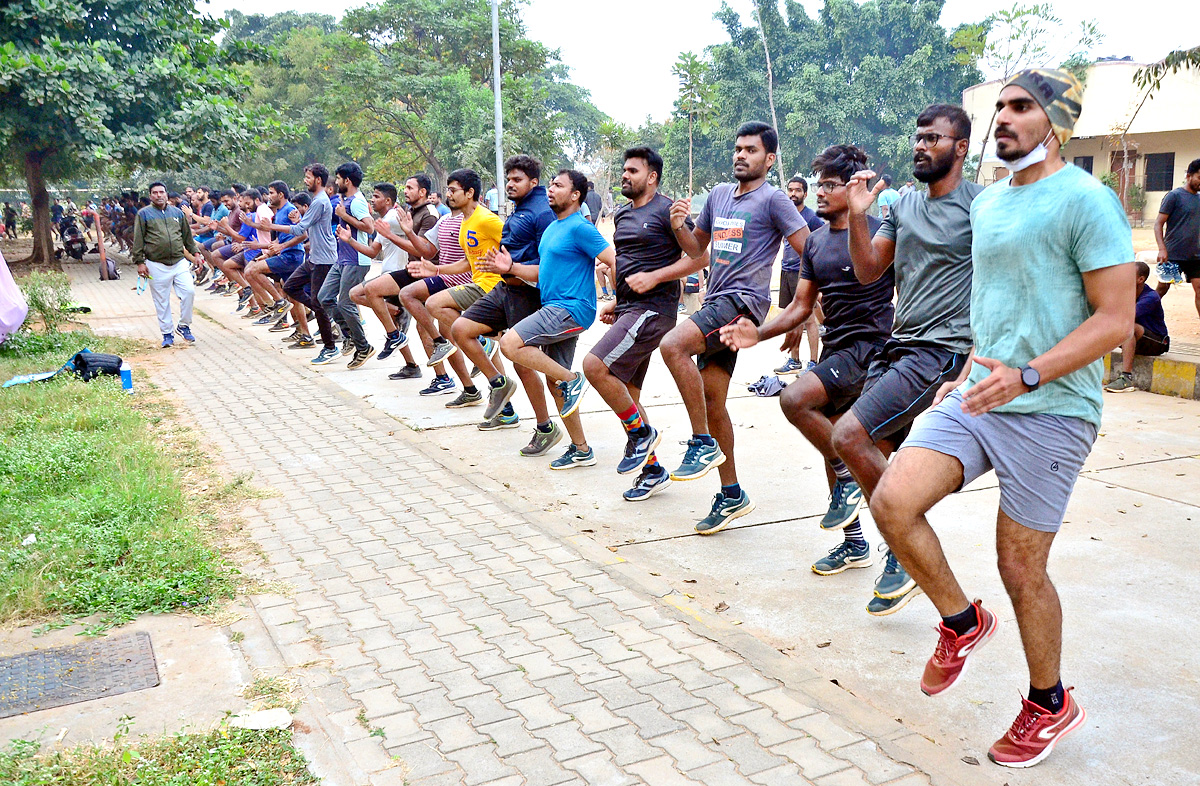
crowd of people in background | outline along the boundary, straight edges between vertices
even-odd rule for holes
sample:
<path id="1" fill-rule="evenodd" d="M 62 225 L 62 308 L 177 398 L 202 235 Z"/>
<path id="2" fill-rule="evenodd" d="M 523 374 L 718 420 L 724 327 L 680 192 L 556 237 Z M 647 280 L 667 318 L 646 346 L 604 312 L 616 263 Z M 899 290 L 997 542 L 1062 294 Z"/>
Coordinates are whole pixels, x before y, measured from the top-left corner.
<path id="1" fill-rule="evenodd" d="M 818 525 L 837 539 L 811 570 L 826 577 L 875 564 L 859 515 L 868 508 L 886 544 L 867 612 L 894 615 L 921 592 L 938 608 L 940 637 L 919 684 L 926 695 L 941 695 L 958 681 L 969 659 L 994 637 L 1000 618 L 959 586 L 926 515 L 934 503 L 992 469 L 998 479 L 997 543 L 999 569 L 1015 611 L 1031 679 L 1017 719 L 988 752 L 995 763 L 1022 768 L 1039 762 L 1087 717 L 1060 678 L 1061 612 L 1047 569 L 1048 553 L 1100 424 L 1102 356 L 1122 344 L 1128 361 L 1170 346 L 1146 265 L 1135 266 L 1128 223 L 1113 191 L 1060 157 L 1081 109 L 1081 86 L 1069 72 L 1033 68 L 1015 75 L 1000 92 L 995 123 L 997 151 L 1013 174 L 985 189 L 963 177 L 972 123 L 960 106 L 938 104 L 920 113 L 912 139 L 914 179 L 893 190 L 891 175 L 877 176 L 861 147 L 833 144 L 812 161 L 811 178 L 797 175 L 781 190 L 766 182 L 777 155 L 777 132 L 765 123 L 744 123 L 734 138 L 733 181 L 715 186 L 701 209 L 662 193 L 663 159 L 649 146 L 625 150 L 610 241 L 596 226 L 609 209 L 585 175 L 570 168 L 551 173 L 527 154 L 503 162 L 508 213 L 502 218 L 499 193 L 470 168 L 450 172 L 442 195 L 426 173 L 415 173 L 402 183 L 368 182 L 359 164 L 308 165 L 300 182 L 171 191 L 155 182 L 147 195 L 102 200 L 95 214 L 150 282 L 164 347 L 197 340 L 190 327 L 196 285 L 225 298 L 250 326 L 278 335 L 288 349 L 310 352 L 313 367 L 343 362 L 353 370 L 400 355 L 391 380 L 420 380 L 412 395 L 448 397 L 446 408 L 482 407 L 481 433 L 521 427 L 512 398 L 522 392 L 536 415 L 522 458 L 550 457 L 549 470 L 566 471 L 598 464 L 578 409 L 592 387 L 626 437 L 623 454 L 605 460 L 632 480 L 622 499 L 635 504 L 715 471 L 721 477 L 709 513 L 693 525 L 697 534 L 713 536 L 756 507 L 739 474 L 727 399 L 740 350 L 784 336 L 782 415 L 824 457 L 830 503 Z M 1165 265 L 1175 264 L 1200 292 L 1200 164 L 1197 160 L 1156 226 Z M 691 422 L 685 448 L 668 469 L 660 452 L 664 433 L 641 401 L 650 363 L 657 353 L 669 371 Z M 579 336 L 599 321 L 605 333 L 578 358 Z M 380 322 L 385 339 L 376 347 L 367 339 L 366 318 Z M 704 301 L 680 313 L 693 288 L 703 275 Z M 772 278 L 782 251 L 778 309 L 772 313 Z M 178 321 L 173 318 L 171 292 L 181 301 Z M 812 187 L 817 210 L 805 206 Z"/>

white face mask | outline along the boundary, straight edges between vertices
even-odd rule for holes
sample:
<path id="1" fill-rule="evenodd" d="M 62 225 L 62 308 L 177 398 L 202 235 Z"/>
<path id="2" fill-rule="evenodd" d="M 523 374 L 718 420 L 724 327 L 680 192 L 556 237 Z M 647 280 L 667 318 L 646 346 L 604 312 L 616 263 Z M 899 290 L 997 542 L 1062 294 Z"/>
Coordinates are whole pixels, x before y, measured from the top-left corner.
<path id="1" fill-rule="evenodd" d="M 1043 161 L 1048 157 L 1048 150 L 1046 145 L 1053 133 L 1053 128 L 1047 134 L 1044 140 L 1040 143 L 1028 153 L 1016 161 L 1012 162 L 1006 163 L 1006 167 L 1013 173 L 1017 173 Z"/>

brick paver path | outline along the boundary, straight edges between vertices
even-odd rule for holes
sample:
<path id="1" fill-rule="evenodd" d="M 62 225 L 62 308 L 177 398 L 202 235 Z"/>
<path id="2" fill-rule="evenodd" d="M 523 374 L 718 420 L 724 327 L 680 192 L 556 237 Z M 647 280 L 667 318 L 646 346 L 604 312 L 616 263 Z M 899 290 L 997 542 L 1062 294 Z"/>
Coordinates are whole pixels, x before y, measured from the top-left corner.
<path id="1" fill-rule="evenodd" d="M 288 363 L 251 330 L 229 330 L 197 318 L 198 345 L 166 354 L 154 380 L 174 392 L 232 472 L 253 471 L 256 482 L 279 493 L 259 504 L 248 528 L 278 578 L 296 587 L 294 595 L 253 599 L 278 649 L 294 664 L 314 649 L 336 679 L 319 691 L 350 755 L 371 783 L 446 784 L 788 784 L 929 784 L 929 776 L 882 753 L 874 741 L 792 692 L 729 649 L 705 637 L 662 601 L 633 589 L 475 484 L 445 471 L 427 441 L 313 372 Z M 93 285 L 90 267 L 76 274 L 76 290 L 98 308 L 96 325 L 153 337 L 152 305 L 120 284 Z M 354 721 L 361 711 L 380 736 Z"/>

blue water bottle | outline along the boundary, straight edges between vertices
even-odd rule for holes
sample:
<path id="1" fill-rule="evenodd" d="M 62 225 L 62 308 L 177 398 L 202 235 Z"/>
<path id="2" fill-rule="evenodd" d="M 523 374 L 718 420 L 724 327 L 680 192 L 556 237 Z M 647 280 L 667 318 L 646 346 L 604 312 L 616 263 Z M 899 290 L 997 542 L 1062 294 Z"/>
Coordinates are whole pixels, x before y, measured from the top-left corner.
<path id="1" fill-rule="evenodd" d="M 121 384 L 126 393 L 132 394 L 133 392 L 132 370 L 126 363 L 122 362 L 120 369 Z"/>

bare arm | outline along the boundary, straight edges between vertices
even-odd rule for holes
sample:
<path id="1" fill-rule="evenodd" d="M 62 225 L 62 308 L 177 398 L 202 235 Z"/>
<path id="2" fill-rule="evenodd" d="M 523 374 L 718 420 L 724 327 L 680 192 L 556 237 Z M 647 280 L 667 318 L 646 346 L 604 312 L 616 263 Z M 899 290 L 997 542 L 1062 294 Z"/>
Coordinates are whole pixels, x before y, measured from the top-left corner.
<path id="1" fill-rule="evenodd" d="M 670 211 L 671 219 L 671 226 L 677 241 L 685 254 L 694 259 L 699 257 L 707 248 L 711 238 L 710 233 L 704 231 L 697 227 L 692 230 L 688 230 L 686 223 L 691 207 L 691 199 L 677 200 L 673 203 Z"/>
<path id="2" fill-rule="evenodd" d="M 626 278 L 626 282 L 635 292 L 644 293 L 663 283 L 684 278 L 708 266 L 709 260 L 707 253 L 702 253 L 699 258 L 683 257 L 678 261 L 662 268 L 656 270 L 631 274 Z"/>
<path id="3" fill-rule="evenodd" d="M 343 226 L 338 230 L 338 239 L 346 243 L 357 252 L 372 259 L 377 258 L 378 254 L 382 247 L 381 243 L 377 241 L 373 242 L 370 246 L 363 244 L 354 238 L 352 233 L 347 227 Z"/>
<path id="4" fill-rule="evenodd" d="M 793 299 L 777 317 L 757 328 L 749 319 L 743 317 L 733 324 L 722 327 L 720 333 L 722 341 L 731 348 L 737 350 L 751 347 L 762 341 L 791 331 L 808 320 L 817 301 L 818 289 L 815 282 L 800 278 Z"/>
<path id="5" fill-rule="evenodd" d="M 1168 219 L 1168 215 L 1164 213 L 1159 213 L 1156 218 L 1154 225 L 1154 235 L 1158 250 L 1157 262 L 1164 262 L 1168 261 L 1168 253 L 1165 241 L 1164 229 Z"/>
<path id="6" fill-rule="evenodd" d="M 1133 331 L 1136 299 L 1135 292 L 1135 266 L 1129 263 L 1086 272 L 1082 276 L 1086 295 L 1093 312 L 1091 316 L 1047 352 L 1030 361 L 1029 365 L 1038 371 L 1042 385 L 1060 378 L 1097 360 L 1127 339 Z M 973 362 L 988 368 L 992 373 L 965 393 L 963 407 L 969 414 L 979 415 L 1006 403 L 1029 391 L 1021 380 L 1019 369 L 1007 367 L 997 360 L 975 356 Z"/>

